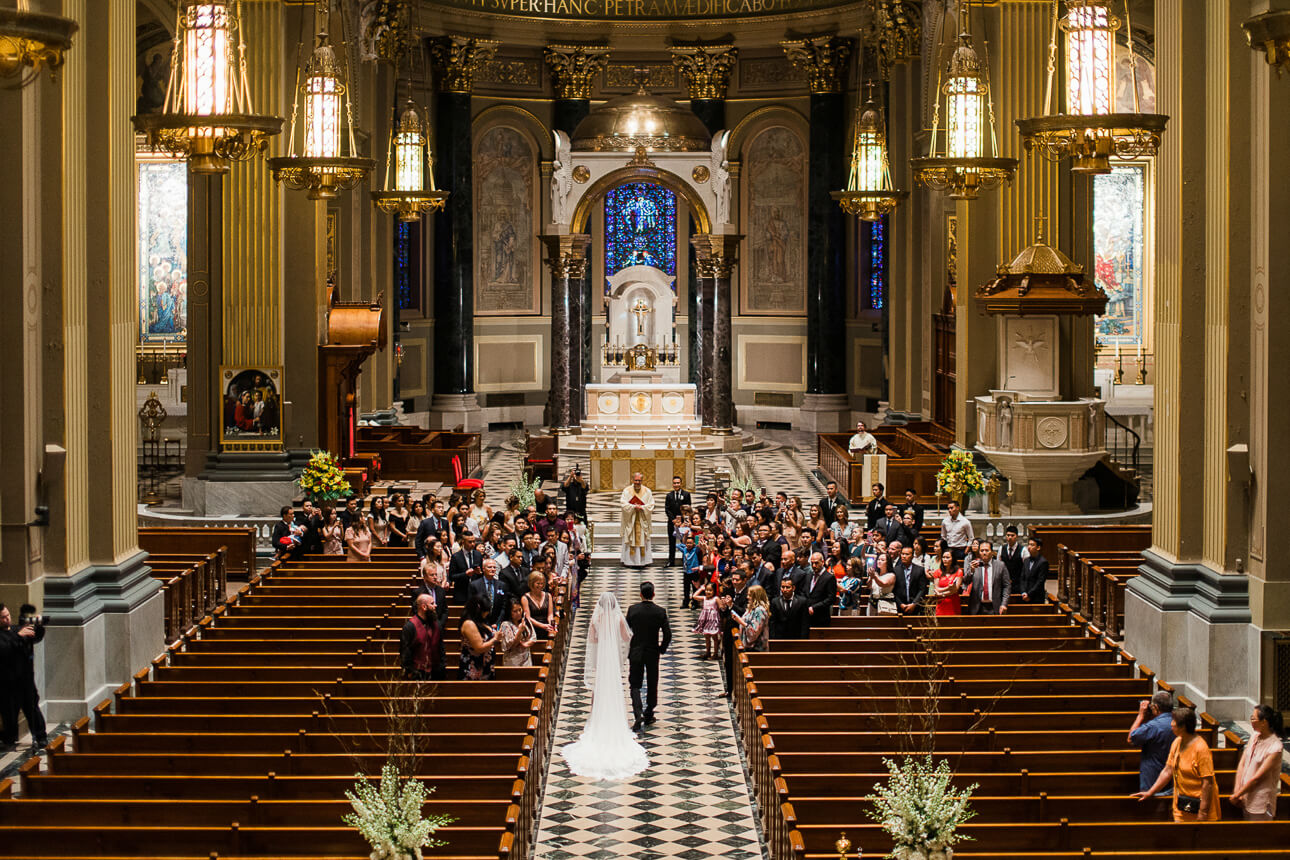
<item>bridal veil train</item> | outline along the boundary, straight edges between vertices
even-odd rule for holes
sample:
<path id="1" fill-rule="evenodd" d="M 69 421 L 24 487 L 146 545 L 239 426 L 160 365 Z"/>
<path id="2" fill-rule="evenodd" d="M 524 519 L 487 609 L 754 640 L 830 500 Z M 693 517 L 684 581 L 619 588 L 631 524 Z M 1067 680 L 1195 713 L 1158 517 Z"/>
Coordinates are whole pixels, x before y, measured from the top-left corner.
<path id="1" fill-rule="evenodd" d="M 607 590 L 600 597 L 590 623 L 584 671 L 584 684 L 592 693 L 592 707 L 583 731 L 577 741 L 564 747 L 561 752 L 573 774 L 599 780 L 626 779 L 646 769 L 649 763 L 645 750 L 635 739 L 629 728 L 622 682 L 622 668 L 630 632 L 615 595 Z"/>

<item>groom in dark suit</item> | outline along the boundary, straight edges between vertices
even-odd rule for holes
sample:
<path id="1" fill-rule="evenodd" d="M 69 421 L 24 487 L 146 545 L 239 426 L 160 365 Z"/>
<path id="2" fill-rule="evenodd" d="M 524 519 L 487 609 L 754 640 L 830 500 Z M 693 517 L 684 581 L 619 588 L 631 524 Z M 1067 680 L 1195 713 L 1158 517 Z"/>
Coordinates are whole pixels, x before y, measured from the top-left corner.
<path id="1" fill-rule="evenodd" d="M 632 634 L 628 649 L 629 681 L 634 718 L 632 732 L 639 732 L 643 724 L 652 724 L 655 720 L 654 713 L 657 703 L 659 659 L 670 643 L 671 634 L 666 611 L 653 601 L 654 587 L 650 581 L 643 581 L 640 586 L 641 601 L 631 606 L 627 611 L 626 620 Z M 641 686 L 648 676 L 646 701 L 642 709 Z"/>
<path id="2" fill-rule="evenodd" d="M 676 559 L 676 538 L 674 520 L 681 512 L 683 506 L 691 505 L 691 495 L 683 487 L 683 482 L 681 476 L 674 476 L 672 480 L 672 489 L 665 498 L 665 510 L 669 542 L 668 567 L 674 566 Z M 688 571 L 684 575 L 688 582 Z"/>

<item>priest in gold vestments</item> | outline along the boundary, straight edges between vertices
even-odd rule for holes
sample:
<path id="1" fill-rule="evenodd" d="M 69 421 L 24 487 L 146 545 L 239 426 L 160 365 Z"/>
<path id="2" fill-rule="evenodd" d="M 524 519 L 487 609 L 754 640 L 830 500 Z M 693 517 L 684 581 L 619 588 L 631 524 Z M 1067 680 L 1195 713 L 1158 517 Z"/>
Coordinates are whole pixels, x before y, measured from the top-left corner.
<path id="1" fill-rule="evenodd" d="M 624 489 L 620 497 L 621 509 L 620 517 L 622 536 L 621 561 L 626 567 L 643 567 L 652 562 L 651 532 L 651 521 L 654 508 L 654 502 L 651 490 L 643 484 L 643 474 L 635 473 L 632 477 L 632 483 Z"/>

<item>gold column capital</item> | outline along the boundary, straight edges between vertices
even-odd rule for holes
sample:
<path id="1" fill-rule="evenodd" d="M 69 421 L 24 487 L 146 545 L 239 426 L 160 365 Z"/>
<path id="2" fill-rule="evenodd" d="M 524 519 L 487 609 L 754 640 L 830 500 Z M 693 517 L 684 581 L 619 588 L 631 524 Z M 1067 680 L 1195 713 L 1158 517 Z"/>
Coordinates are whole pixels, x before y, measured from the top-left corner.
<path id="1" fill-rule="evenodd" d="M 690 239 L 695 255 L 696 272 L 700 278 L 729 279 L 736 263 L 739 243 L 745 237 L 741 234 L 697 234 Z"/>
<path id="2" fill-rule="evenodd" d="M 823 35 L 798 39 L 781 41 L 781 45 L 791 63 L 806 72 L 810 93 L 815 94 L 836 94 L 844 91 L 847 66 L 852 50 L 851 39 L 830 35 Z"/>
<path id="3" fill-rule="evenodd" d="M 439 92 L 468 94 L 473 90 L 474 76 L 480 65 L 493 57 L 500 42 L 491 40 L 451 35 L 447 35 L 430 40 L 430 54 Z"/>
<path id="4" fill-rule="evenodd" d="M 610 52 L 609 46 L 579 45 L 549 45 L 544 48 L 544 58 L 552 73 L 554 87 L 557 97 L 562 100 L 587 100 L 591 98 L 593 79 L 605 68 Z"/>
<path id="5" fill-rule="evenodd" d="M 738 56 L 738 49 L 731 44 L 698 44 L 675 44 L 669 48 L 674 66 L 679 70 L 686 82 L 690 99 L 695 100 L 725 99 L 728 90 L 731 74 Z"/>
<path id="6" fill-rule="evenodd" d="M 922 34 L 922 12 L 919 6 L 907 0 L 875 0 L 868 8 L 860 30 L 862 43 L 875 49 L 880 78 L 889 80 L 892 66 L 918 59 L 920 54 Z"/>
<path id="7" fill-rule="evenodd" d="M 550 234 L 538 236 L 546 247 L 548 256 L 547 263 L 551 270 L 553 278 L 560 279 L 568 278 L 579 279 L 585 276 L 587 267 L 587 254 L 591 238 L 589 234 L 572 233 L 568 234 Z"/>

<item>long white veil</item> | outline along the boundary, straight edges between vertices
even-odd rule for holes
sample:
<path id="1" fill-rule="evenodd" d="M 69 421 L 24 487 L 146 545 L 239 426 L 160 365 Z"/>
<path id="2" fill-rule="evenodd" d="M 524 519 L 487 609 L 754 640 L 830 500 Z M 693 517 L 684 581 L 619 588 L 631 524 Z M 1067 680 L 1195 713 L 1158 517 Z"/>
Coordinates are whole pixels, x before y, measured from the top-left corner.
<path id="1" fill-rule="evenodd" d="M 616 596 L 607 590 L 599 598 L 588 631 L 584 670 L 584 684 L 592 693 L 592 708 L 579 740 L 560 751 L 574 774 L 600 780 L 627 779 L 648 767 L 648 755 L 629 730 L 622 673 L 628 630 Z"/>

